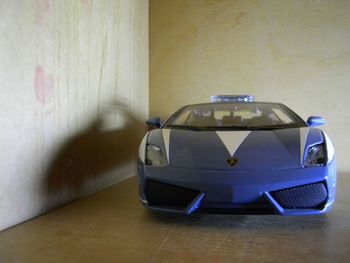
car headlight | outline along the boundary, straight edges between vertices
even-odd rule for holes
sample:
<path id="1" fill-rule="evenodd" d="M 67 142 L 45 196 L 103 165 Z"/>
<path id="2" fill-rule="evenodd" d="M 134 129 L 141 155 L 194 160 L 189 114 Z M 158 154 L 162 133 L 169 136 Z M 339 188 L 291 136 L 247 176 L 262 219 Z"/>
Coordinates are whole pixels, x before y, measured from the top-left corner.
<path id="1" fill-rule="evenodd" d="M 148 145 L 146 151 L 146 158 L 145 162 L 147 165 L 158 166 L 165 166 L 166 164 L 166 159 L 164 154 L 163 153 L 161 148 L 155 145 Z"/>
<path id="2" fill-rule="evenodd" d="M 320 145 L 315 145 L 308 148 L 306 157 L 304 162 L 304 166 L 324 166 L 326 163 L 326 152 L 325 145 L 323 144 L 318 144 Z"/>

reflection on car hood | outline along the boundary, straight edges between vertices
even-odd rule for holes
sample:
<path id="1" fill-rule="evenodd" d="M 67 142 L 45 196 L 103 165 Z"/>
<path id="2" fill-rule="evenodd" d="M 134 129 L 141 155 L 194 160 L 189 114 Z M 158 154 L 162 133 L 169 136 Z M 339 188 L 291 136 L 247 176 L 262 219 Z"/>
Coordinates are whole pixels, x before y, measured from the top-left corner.
<path id="1" fill-rule="evenodd" d="M 304 153 L 308 145 L 324 142 L 321 130 L 314 128 L 305 127 L 301 128 L 283 129 L 267 131 L 196 131 L 176 129 L 164 129 L 155 131 L 149 135 L 149 143 L 163 144 L 161 146 L 168 157 L 170 167 L 197 169 L 229 169 L 233 170 L 242 169 L 284 169 L 301 167 Z"/>

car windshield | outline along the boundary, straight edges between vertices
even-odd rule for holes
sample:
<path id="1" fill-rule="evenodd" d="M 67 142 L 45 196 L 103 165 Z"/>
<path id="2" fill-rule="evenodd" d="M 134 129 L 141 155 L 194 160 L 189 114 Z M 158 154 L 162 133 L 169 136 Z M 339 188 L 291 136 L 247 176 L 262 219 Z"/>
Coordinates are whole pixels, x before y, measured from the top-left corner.
<path id="1" fill-rule="evenodd" d="M 281 104 L 275 103 L 263 103 L 253 102 L 251 103 L 210 103 L 185 106 L 173 115 L 164 125 L 165 128 L 174 128 L 198 130 L 269 130 L 287 128 L 305 127 L 306 125 L 302 119 L 287 107 Z"/>

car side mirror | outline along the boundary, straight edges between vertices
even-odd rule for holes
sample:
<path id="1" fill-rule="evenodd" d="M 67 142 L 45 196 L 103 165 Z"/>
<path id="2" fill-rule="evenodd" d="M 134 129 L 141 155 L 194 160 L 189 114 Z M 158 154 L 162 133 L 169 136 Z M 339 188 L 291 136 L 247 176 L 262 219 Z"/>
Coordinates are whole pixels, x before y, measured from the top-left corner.
<path id="1" fill-rule="evenodd" d="M 307 124 L 311 127 L 320 126 L 324 124 L 325 124 L 325 119 L 319 116 L 310 116 L 307 121 Z"/>
<path id="2" fill-rule="evenodd" d="M 161 124 L 161 121 L 159 117 L 151 117 L 153 118 L 149 118 L 146 122 L 146 123 L 149 127 L 151 129 L 160 128 Z"/>

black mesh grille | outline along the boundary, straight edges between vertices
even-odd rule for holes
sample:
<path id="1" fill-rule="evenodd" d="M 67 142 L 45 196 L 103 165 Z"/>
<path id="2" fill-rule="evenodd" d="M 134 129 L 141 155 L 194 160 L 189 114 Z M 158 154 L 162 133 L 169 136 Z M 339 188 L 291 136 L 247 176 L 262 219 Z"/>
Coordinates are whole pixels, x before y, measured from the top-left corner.
<path id="1" fill-rule="evenodd" d="M 195 190 L 190 189 L 176 186 L 169 184 L 159 182 L 152 180 L 148 180 L 146 184 L 145 194 L 148 202 L 148 205 L 153 206 L 158 206 L 175 207 L 184 208 L 188 206 L 200 192 Z"/>
<path id="2" fill-rule="evenodd" d="M 275 200 L 284 208 L 290 209 L 294 209 L 298 208 L 300 209 L 315 208 L 320 208 L 325 202 L 327 198 L 327 191 L 324 183 L 313 183 L 315 184 L 310 184 L 292 188 L 276 191 L 271 193 Z"/>

